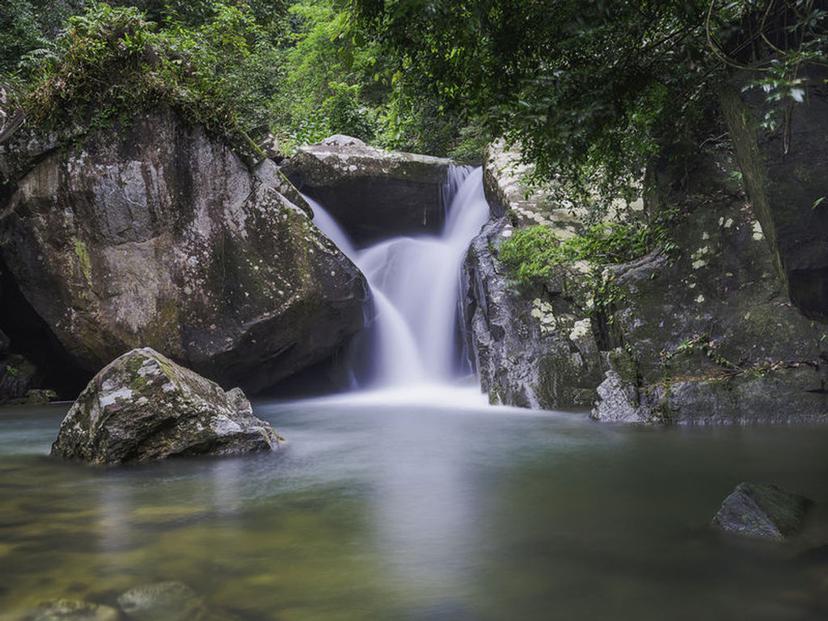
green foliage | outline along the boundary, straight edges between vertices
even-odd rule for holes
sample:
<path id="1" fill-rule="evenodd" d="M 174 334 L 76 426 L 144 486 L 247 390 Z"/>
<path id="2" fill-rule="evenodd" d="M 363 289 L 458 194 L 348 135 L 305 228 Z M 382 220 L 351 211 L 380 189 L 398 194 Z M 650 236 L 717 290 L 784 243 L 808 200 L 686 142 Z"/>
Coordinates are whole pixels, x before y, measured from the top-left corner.
<path id="1" fill-rule="evenodd" d="M 824 3 L 808 0 L 638 0 L 627 2 L 583 2 L 579 0 L 548 2 L 521 2 L 513 0 L 351 0 L 361 28 L 368 28 L 385 46 L 385 57 L 393 58 L 408 90 L 435 101 L 440 109 L 483 119 L 491 135 L 501 135 L 520 146 L 539 183 L 553 178 L 568 196 L 617 196 L 637 180 L 650 157 L 679 142 L 698 143 L 698 130 L 707 125 L 718 79 L 733 65 L 756 71 L 756 84 L 773 99 L 790 104 L 808 95 L 796 72 L 805 62 L 825 62 L 826 38 Z"/>
<path id="2" fill-rule="evenodd" d="M 210 131 L 223 136 L 241 152 L 249 153 L 257 149 L 247 133 L 268 125 L 261 107 L 262 92 L 280 78 L 278 68 L 271 69 L 268 60 L 274 53 L 249 11 L 243 7 L 213 1 L 211 18 L 196 28 L 168 21 L 163 29 L 134 7 L 114 7 L 101 3 L 92 4 L 87 11 L 68 20 L 66 29 L 57 40 L 53 54 L 38 56 L 28 71 L 30 78 L 28 88 L 19 101 L 30 123 L 50 130 L 75 125 L 91 128 L 106 127 L 119 117 L 130 117 L 134 112 L 160 105 L 170 105 L 194 123 L 202 124 Z"/>
<path id="3" fill-rule="evenodd" d="M 376 39 L 356 25 L 345 3 L 335 0 L 111 0 L 106 4 L 91 0 L 61 0 L 58 8 L 50 8 L 48 0 L 11 0 L 0 8 L 0 84 L 14 95 L 12 105 L 25 107 L 30 123 L 52 129 L 68 126 L 100 128 L 149 106 L 168 105 L 230 140 L 237 149 L 249 152 L 270 133 L 276 134 L 283 151 L 337 133 L 349 134 L 381 146 L 445 155 L 450 152 L 463 160 L 480 160 L 481 145 L 489 136 L 468 126 L 465 117 L 446 111 L 434 100 L 406 86 L 408 78 L 394 70 Z"/>
<path id="4" fill-rule="evenodd" d="M 627 262 L 642 256 L 658 248 L 666 252 L 671 252 L 675 246 L 670 238 L 666 221 L 662 220 L 650 224 L 642 223 L 598 223 L 591 226 L 583 233 L 562 241 L 555 236 L 551 229 L 543 225 L 538 225 L 516 230 L 511 237 L 505 240 L 500 247 L 499 258 L 512 272 L 519 284 L 526 286 L 540 284 L 550 277 L 554 268 L 561 264 L 584 260 L 596 267 Z"/>

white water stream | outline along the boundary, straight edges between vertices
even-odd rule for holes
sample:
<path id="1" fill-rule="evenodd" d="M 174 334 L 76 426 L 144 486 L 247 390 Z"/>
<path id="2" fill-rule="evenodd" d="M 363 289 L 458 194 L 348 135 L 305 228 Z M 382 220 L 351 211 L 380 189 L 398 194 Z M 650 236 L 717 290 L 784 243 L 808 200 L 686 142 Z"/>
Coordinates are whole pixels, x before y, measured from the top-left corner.
<path id="1" fill-rule="evenodd" d="M 457 341 L 462 264 L 469 245 L 489 218 L 489 207 L 484 194 L 481 169 L 451 167 L 444 191 L 444 202 L 448 207 L 444 225 L 440 234 L 394 237 L 363 249 L 357 249 L 336 221 L 318 202 L 306 197 L 314 212 L 314 222 L 361 270 L 367 278 L 373 296 L 375 317 L 372 328 L 370 350 L 370 379 L 360 382 L 374 387 L 399 388 L 426 385 L 446 385 L 457 379 L 462 368 L 461 353 Z"/>

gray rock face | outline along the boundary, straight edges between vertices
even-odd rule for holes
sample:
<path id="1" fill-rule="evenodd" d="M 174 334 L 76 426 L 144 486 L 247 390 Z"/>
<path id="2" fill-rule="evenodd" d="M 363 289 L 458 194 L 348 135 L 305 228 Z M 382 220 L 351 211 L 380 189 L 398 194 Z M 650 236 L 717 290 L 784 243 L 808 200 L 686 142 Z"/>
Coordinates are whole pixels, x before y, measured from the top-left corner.
<path id="1" fill-rule="evenodd" d="M 722 107 L 754 210 L 793 303 L 807 315 L 824 321 L 828 319 L 828 177 L 823 173 L 828 165 L 828 148 L 825 135 L 825 120 L 828 116 L 828 70 L 824 66 L 808 65 L 801 67 L 800 76 L 807 87 L 807 96 L 804 102 L 791 106 L 789 118 L 770 131 L 762 127 L 762 121 L 769 110 L 763 91 L 743 88 L 752 75 L 737 73 L 722 94 Z"/>
<path id="2" fill-rule="evenodd" d="M 150 461 L 175 456 L 207 454 L 214 455 L 234 455 L 277 448 L 279 440 L 269 424 L 253 416 L 250 403 L 239 388 L 225 392 L 220 386 L 178 365 L 150 348 L 135 349 L 121 356 L 98 373 L 78 398 L 63 421 L 51 452 L 53 456 L 96 464 L 113 464 Z"/>
<path id="3" fill-rule="evenodd" d="M 772 485 L 745 483 L 740 483 L 736 488 L 724 501 L 721 507 L 713 519 L 713 526 L 727 533 L 750 538 L 780 541 L 800 531 L 808 510 L 813 503 L 809 499 L 786 491 Z"/>
<path id="4" fill-rule="evenodd" d="M 600 381 L 600 358 L 591 322 L 570 296 L 578 298 L 579 276 L 576 270 L 560 273 L 556 283 L 549 285 L 558 292 L 547 299 L 546 292 L 538 292 L 537 297 L 521 294 L 511 285 L 505 268 L 497 258 L 497 247 L 512 233 L 512 227 L 504 217 L 486 225 L 479 236 L 473 241 L 466 260 L 464 277 L 467 332 L 483 390 L 487 392 L 492 403 L 532 408 L 552 409 L 558 407 L 591 405 L 595 396 L 595 387 Z"/>
<path id="5" fill-rule="evenodd" d="M 828 400 L 824 391 L 828 375 L 821 361 L 825 354 L 824 327 L 806 318 L 788 299 L 754 210 L 737 188 L 728 184 L 729 161 L 724 155 L 721 160 L 709 159 L 693 171 L 690 186 L 680 193 L 666 190 L 650 209 L 678 208 L 679 214 L 670 231 L 678 248 L 672 257 L 654 255 L 608 270 L 618 301 L 610 318 L 624 349 L 607 359 L 609 369 L 616 371 L 629 390 L 639 393 L 639 420 L 692 424 L 799 423 L 828 421 Z M 598 405 L 592 415 L 599 420 L 607 420 L 608 408 Z M 670 186 L 667 176 L 657 181 L 663 189 Z"/>
<path id="6" fill-rule="evenodd" d="M 38 147 L 36 163 L 0 152 L 0 165 L 18 175 L 23 161 L 34 167 L 15 181 L 16 190 L 0 212 L 0 251 L 20 290 L 77 364 L 92 374 L 124 351 L 147 345 L 228 386 L 237 385 L 255 391 L 329 357 L 362 327 L 367 286 L 359 270 L 310 222 L 308 206 L 270 160 L 251 170 L 228 148 L 199 129 L 187 126 L 174 113 L 161 111 L 136 118 L 131 124 L 96 134 L 72 146 L 56 150 L 54 142 Z"/>
<path id="7" fill-rule="evenodd" d="M 443 190 L 451 160 L 399 152 L 388 152 L 368 146 L 356 139 L 337 135 L 319 144 L 300 148 L 297 154 L 283 165 L 282 170 L 299 189 L 322 204 L 359 245 L 394 235 L 418 232 L 437 232 L 444 221 Z"/>

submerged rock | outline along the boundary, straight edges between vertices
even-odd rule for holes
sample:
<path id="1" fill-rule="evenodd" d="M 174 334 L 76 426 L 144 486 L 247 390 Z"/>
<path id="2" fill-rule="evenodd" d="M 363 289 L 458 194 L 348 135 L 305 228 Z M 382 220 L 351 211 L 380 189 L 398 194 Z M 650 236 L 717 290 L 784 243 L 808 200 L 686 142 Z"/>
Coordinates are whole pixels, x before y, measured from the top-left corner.
<path id="1" fill-rule="evenodd" d="M 52 456 L 98 464 L 113 464 L 156 460 L 174 456 L 207 454 L 214 455 L 231 455 L 270 450 L 277 447 L 279 441 L 270 424 L 253 416 L 251 404 L 239 388 L 225 392 L 220 386 L 177 364 L 150 348 L 141 348 L 124 354 L 97 374 L 78 398 L 63 421 L 57 439 L 51 449 Z"/>
<path id="2" fill-rule="evenodd" d="M 750 538 L 780 541 L 800 531 L 808 510 L 813 503 L 808 498 L 787 492 L 773 485 L 746 483 L 740 483 L 736 488 L 725 500 L 712 522 L 713 526 L 727 533 Z"/>
<path id="3" fill-rule="evenodd" d="M 285 163 L 282 170 L 304 193 L 319 201 L 358 244 L 416 232 L 437 232 L 444 222 L 443 190 L 452 160 L 416 154 L 380 150 L 348 136 L 335 135 L 318 144 L 299 148 L 298 152 Z"/>
<path id="4" fill-rule="evenodd" d="M 118 597 L 118 603 L 121 609 L 131 621 L 194 621 L 204 619 L 207 613 L 202 599 L 189 587 L 181 582 L 169 581 L 142 585 L 131 589 Z"/>
<path id="5" fill-rule="evenodd" d="M 162 110 L 142 115 L 113 128 L 94 132 L 65 145 L 50 139 L 37 148 L 37 157 L 19 157 L 25 135 L 16 136 L 0 147 L 0 170 L 6 177 L 0 208 L 0 252 L 17 286 L 78 367 L 92 374 L 123 352 L 147 345 L 226 385 L 257 391 L 331 356 L 364 325 L 363 305 L 369 295 L 362 273 L 311 223 L 309 206 L 269 159 L 251 168 L 227 146 L 198 127 L 190 126 L 172 111 Z"/>
<path id="6" fill-rule="evenodd" d="M 118 621 L 120 616 L 117 610 L 109 606 L 76 600 L 60 599 L 42 604 L 34 611 L 17 616 L 11 616 L 16 621 Z"/>

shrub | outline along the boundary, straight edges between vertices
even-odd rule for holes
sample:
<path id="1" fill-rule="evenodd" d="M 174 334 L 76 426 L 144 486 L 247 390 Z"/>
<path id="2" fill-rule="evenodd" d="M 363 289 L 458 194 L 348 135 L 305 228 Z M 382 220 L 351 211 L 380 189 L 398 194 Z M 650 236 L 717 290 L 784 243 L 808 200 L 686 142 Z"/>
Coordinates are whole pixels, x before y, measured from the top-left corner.
<path id="1" fill-rule="evenodd" d="M 585 260 L 598 267 L 627 262 L 643 256 L 657 248 L 670 252 L 675 247 L 669 236 L 666 218 L 653 223 L 600 223 L 592 225 L 584 233 L 562 241 L 547 226 L 539 225 L 517 230 L 500 247 L 499 258 L 508 267 L 519 284 L 524 286 L 539 285 L 550 276 L 554 267 L 563 263 Z"/>

